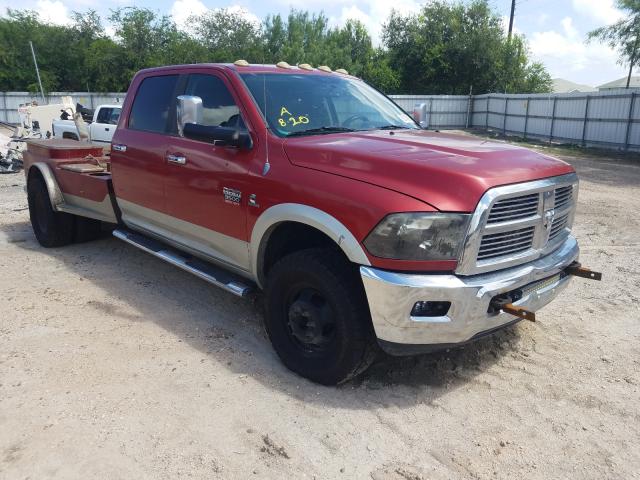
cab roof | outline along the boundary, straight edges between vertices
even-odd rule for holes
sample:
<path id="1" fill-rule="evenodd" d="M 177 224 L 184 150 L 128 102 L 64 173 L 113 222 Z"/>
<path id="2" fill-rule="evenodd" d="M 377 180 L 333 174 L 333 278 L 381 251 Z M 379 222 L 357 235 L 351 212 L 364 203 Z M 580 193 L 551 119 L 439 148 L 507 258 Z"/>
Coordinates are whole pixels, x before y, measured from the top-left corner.
<path id="1" fill-rule="evenodd" d="M 185 70 L 211 67 L 209 68 L 224 69 L 234 71 L 238 73 L 264 73 L 285 74 L 294 72 L 298 74 L 323 75 L 342 75 L 352 77 L 346 71 L 340 69 L 332 71 L 326 71 L 314 66 L 310 69 L 292 65 L 287 67 L 280 66 L 272 64 L 256 64 L 238 65 L 234 63 L 199 63 L 197 64 L 192 64 L 174 65 L 150 68 L 141 70 L 139 73 L 148 73 L 169 70 L 183 69 Z"/>

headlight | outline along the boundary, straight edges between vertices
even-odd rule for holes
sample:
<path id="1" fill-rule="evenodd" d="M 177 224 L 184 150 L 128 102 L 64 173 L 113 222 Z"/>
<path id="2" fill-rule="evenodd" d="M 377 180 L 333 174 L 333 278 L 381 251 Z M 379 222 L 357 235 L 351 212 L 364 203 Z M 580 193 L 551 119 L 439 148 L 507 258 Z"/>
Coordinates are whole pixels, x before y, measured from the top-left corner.
<path id="1" fill-rule="evenodd" d="M 442 213 L 399 213 L 389 215 L 383 219 L 367 237 L 363 243 L 372 255 L 383 258 L 418 261 L 423 260 L 458 260 L 467 228 L 470 215 Z"/>

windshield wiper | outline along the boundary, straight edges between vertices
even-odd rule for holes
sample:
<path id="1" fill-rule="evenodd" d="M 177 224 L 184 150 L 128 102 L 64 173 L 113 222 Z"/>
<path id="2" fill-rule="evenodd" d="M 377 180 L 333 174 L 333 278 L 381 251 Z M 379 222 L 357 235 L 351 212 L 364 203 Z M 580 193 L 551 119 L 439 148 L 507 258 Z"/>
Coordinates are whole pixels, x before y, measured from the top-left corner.
<path id="1" fill-rule="evenodd" d="M 378 127 L 376 127 L 372 130 L 387 130 L 406 129 L 410 129 L 410 127 L 398 125 L 389 124 L 391 125 L 385 125 Z"/>
<path id="2" fill-rule="evenodd" d="M 338 133 L 345 132 L 354 132 L 355 130 L 350 128 L 337 126 L 323 126 L 323 127 L 307 129 L 289 133 L 287 137 L 308 135 L 319 134 Z"/>

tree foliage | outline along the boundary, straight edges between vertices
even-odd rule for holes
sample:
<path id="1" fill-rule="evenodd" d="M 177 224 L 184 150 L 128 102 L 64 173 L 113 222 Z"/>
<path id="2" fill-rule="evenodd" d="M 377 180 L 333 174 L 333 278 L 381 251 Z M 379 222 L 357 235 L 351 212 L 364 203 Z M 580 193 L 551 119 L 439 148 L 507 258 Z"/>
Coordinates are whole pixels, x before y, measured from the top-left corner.
<path id="1" fill-rule="evenodd" d="M 401 91 L 410 93 L 459 94 L 469 93 L 471 86 L 476 93 L 493 92 L 528 92 L 549 91 L 551 80 L 541 65 L 530 63 L 526 43 L 522 37 L 514 36 L 510 39 L 505 35 L 500 16 L 490 8 L 486 0 L 475 0 L 466 4 L 437 0 L 424 5 L 418 14 L 404 15 L 394 11 L 384 27 L 383 40 L 388 50 L 390 66 L 399 74 Z"/>
<path id="2" fill-rule="evenodd" d="M 107 19 L 111 34 L 107 35 L 101 18 L 93 11 L 73 14 L 71 24 L 62 26 L 43 23 L 34 11 L 9 10 L 0 23 L 0 90 L 36 90 L 37 86 L 28 41 L 34 42 L 45 90 L 124 91 L 136 71 L 142 68 L 170 64 L 213 62 L 230 62 L 242 57 L 252 63 L 274 63 L 284 60 L 292 64 L 308 63 L 346 69 L 387 93 L 467 93 L 472 84 L 475 92 L 504 91 L 534 92 L 549 90 L 550 79 L 543 66 L 529 61 L 525 40 L 519 36 L 507 41 L 498 17 L 483 0 L 475 0 L 468 5 L 439 1 L 426 5 L 419 15 L 404 16 L 394 12 L 384 27 L 384 48 L 376 48 L 364 24 L 353 19 L 340 26 L 332 26 L 327 15 L 292 9 L 288 15 L 270 15 L 260 23 L 235 10 L 219 9 L 189 17 L 187 29 L 180 29 L 171 17 L 144 8 L 128 7 L 114 10 Z"/>
<path id="3" fill-rule="evenodd" d="M 611 25 L 598 28 L 588 33 L 588 40 L 598 40 L 605 43 L 618 52 L 619 56 L 618 63 L 629 65 L 629 77 L 634 66 L 637 65 L 640 55 L 640 0 L 616 0 L 616 7 L 626 12 L 624 18 Z"/>

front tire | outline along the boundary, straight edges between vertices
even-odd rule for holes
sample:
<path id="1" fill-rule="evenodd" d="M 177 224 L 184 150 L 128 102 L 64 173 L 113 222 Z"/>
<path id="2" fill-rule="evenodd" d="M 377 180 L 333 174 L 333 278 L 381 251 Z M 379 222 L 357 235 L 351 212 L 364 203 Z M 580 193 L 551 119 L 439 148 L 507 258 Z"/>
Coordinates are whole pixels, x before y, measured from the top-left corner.
<path id="1" fill-rule="evenodd" d="M 330 249 L 308 249 L 288 255 L 277 262 L 268 274 L 265 296 L 266 311 L 265 324 L 268 335 L 279 357 L 289 369 L 315 382 L 327 385 L 335 385 L 349 380 L 365 370 L 375 358 L 377 347 L 364 290 L 356 268 L 338 252 Z"/>
<path id="2" fill-rule="evenodd" d="M 64 246 L 72 243 L 74 232 L 74 219 L 72 215 L 66 213 L 54 211 L 51 205 L 49 194 L 44 181 L 39 175 L 34 175 L 29 178 L 27 187 L 28 197 L 28 203 L 31 223 L 37 240 L 42 246 L 47 248 Z"/>

